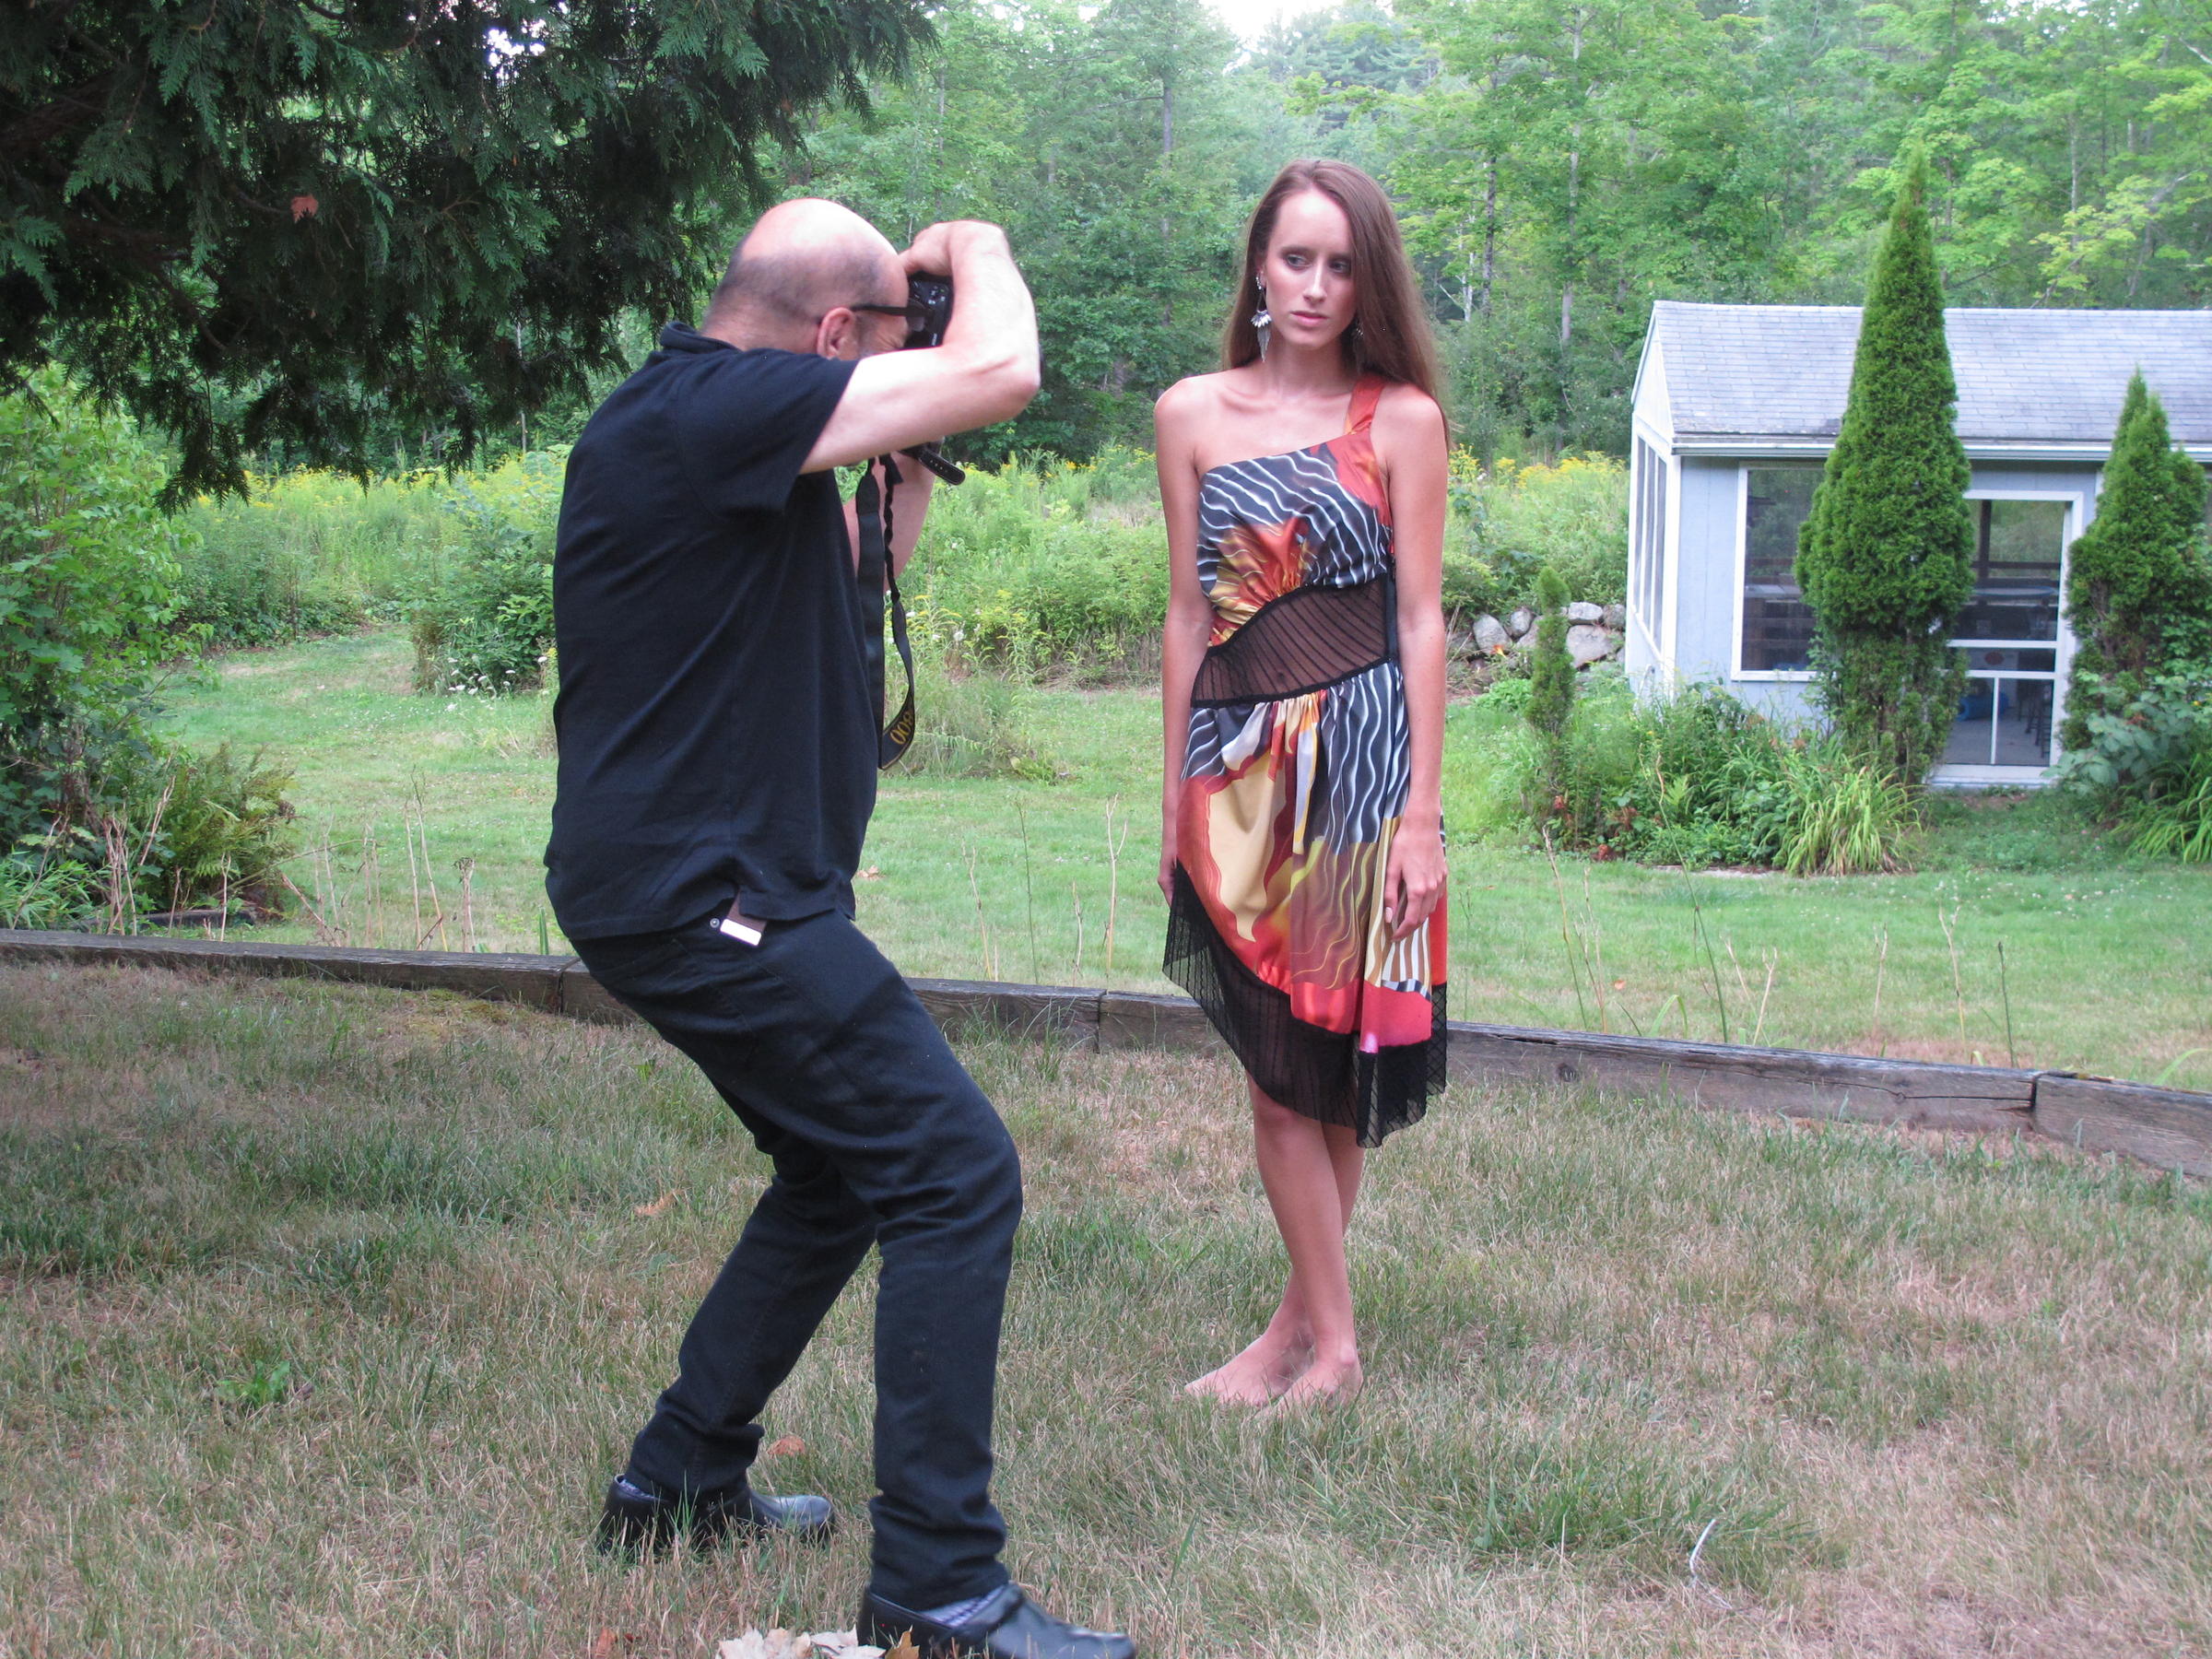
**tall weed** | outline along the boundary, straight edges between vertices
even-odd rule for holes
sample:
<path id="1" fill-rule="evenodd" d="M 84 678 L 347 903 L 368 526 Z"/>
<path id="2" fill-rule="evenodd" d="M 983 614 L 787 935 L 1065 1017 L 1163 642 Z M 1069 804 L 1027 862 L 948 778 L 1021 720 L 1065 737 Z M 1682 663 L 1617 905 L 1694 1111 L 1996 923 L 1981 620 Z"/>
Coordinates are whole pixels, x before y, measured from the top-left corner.
<path id="1" fill-rule="evenodd" d="M 364 485 L 335 474 L 311 470 L 251 479 L 246 498 L 196 501 L 181 515 L 200 543 L 182 562 L 181 619 L 205 629 L 208 642 L 219 649 L 260 646 L 343 630 L 399 615 L 404 595 L 435 571 L 451 535 L 443 508 L 444 479 L 429 472 Z"/>
<path id="2" fill-rule="evenodd" d="M 1009 463 L 996 472 L 971 472 L 965 486 L 935 488 L 924 530 L 904 582 L 917 622 L 940 649 L 966 660 L 1024 675 L 1054 668 L 1106 669 L 1149 663 L 1151 643 L 1164 620 L 1168 582 L 1167 559 L 1148 458 L 1112 450 L 1092 465 Z"/>
<path id="3" fill-rule="evenodd" d="M 1902 868 L 1902 844 L 1916 826 L 1911 792 L 1893 773 L 1852 753 L 1838 736 L 1823 735 L 1778 747 L 1786 801 L 1777 863 L 1791 876 L 1877 873 Z"/>
<path id="4" fill-rule="evenodd" d="M 1559 574 L 1571 598 L 1600 604 L 1620 603 L 1626 597 L 1627 472 L 1621 462 L 1601 455 L 1573 455 L 1549 465 L 1500 461 L 1484 467 L 1466 451 L 1453 455 L 1449 495 L 1451 524 L 1442 561 L 1444 609 L 1504 614 L 1518 606 L 1534 602 L 1539 572 L 1547 565 Z"/>

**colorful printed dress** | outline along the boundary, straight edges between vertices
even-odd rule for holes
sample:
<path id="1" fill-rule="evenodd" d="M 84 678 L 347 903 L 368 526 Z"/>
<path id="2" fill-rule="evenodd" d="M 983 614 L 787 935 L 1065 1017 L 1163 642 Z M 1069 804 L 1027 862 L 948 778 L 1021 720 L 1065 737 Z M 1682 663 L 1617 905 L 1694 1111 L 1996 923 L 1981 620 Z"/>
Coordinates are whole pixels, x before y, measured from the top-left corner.
<path id="1" fill-rule="evenodd" d="M 1215 611 L 1210 647 L 1195 678 L 1178 813 L 1179 851 L 1164 970 L 1197 1000 L 1259 1087 L 1278 1102 L 1315 1120 L 1352 1127 L 1365 1147 L 1420 1117 L 1445 1077 L 1446 904 L 1441 897 L 1423 927 L 1395 942 L 1383 917 L 1385 866 L 1410 787 L 1410 734 L 1397 653 L 1392 529 L 1370 427 L 1385 382 L 1367 376 L 1355 387 L 1347 433 L 1307 449 L 1224 465 L 1206 473 L 1198 494 L 1198 573 Z"/>

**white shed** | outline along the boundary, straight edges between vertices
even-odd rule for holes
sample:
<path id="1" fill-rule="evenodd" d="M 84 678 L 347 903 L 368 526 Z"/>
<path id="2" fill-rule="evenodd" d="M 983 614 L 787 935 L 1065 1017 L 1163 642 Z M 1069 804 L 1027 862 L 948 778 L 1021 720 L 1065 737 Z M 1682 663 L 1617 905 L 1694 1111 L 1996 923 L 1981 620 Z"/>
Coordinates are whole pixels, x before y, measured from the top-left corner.
<path id="1" fill-rule="evenodd" d="M 1859 324 L 1859 308 L 1656 303 L 1634 389 L 1626 665 L 1642 682 L 1711 681 L 1780 716 L 1806 713 L 1810 616 L 1793 576 L 1796 537 L 1844 409 Z M 1953 636 L 1973 677 L 1936 781 L 1965 784 L 2033 782 L 2053 760 L 2073 641 L 2061 614 L 2067 550 L 2090 519 L 2128 380 L 2138 368 L 2165 406 L 2175 439 L 2200 463 L 2212 464 L 2212 312 L 1950 309 L 1945 318 L 1959 394 L 1956 425 L 1970 461 L 1976 529 L 1976 590 Z"/>

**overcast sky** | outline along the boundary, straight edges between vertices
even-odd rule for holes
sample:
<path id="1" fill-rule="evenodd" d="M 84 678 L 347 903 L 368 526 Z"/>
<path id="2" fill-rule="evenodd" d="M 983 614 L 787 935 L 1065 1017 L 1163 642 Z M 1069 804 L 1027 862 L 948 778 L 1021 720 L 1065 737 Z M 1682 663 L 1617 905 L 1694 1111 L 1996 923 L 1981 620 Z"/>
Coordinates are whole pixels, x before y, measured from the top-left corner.
<path id="1" fill-rule="evenodd" d="M 1307 0 L 1295 4 L 1286 4 L 1284 0 L 1210 0 L 1211 6 L 1230 30 L 1247 41 L 1253 40 L 1282 14 L 1288 12 L 1293 15 L 1319 8 L 1325 0 Z"/>

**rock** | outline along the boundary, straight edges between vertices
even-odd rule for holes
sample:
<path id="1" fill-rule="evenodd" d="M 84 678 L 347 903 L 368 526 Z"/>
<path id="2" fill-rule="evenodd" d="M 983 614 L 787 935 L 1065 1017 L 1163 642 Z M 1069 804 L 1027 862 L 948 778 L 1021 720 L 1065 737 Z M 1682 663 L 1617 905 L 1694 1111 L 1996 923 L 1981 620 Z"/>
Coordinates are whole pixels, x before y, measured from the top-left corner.
<path id="1" fill-rule="evenodd" d="M 1625 630 L 1627 616 L 1625 605 L 1613 604 L 1604 607 L 1602 624 L 1608 629 L 1615 630 Z"/>
<path id="2" fill-rule="evenodd" d="M 1568 629 L 1566 643 L 1569 655 L 1578 669 L 1610 657 L 1618 647 L 1618 636 L 1597 626 L 1586 623 L 1576 623 Z"/>
<path id="3" fill-rule="evenodd" d="M 1506 620 L 1506 626 L 1510 633 L 1514 639 L 1519 640 L 1531 633 L 1535 625 L 1535 613 L 1526 606 L 1513 609 Z"/>
<path id="4" fill-rule="evenodd" d="M 1604 607 L 1590 602 L 1571 602 L 1566 607 L 1566 617 L 1571 623 L 1596 624 L 1602 622 L 1605 615 Z"/>
<path id="5" fill-rule="evenodd" d="M 1495 617 L 1486 613 L 1476 619 L 1473 628 L 1473 637 L 1478 654 L 1489 655 L 1504 649 L 1511 643 L 1512 637 L 1505 626 Z"/>

